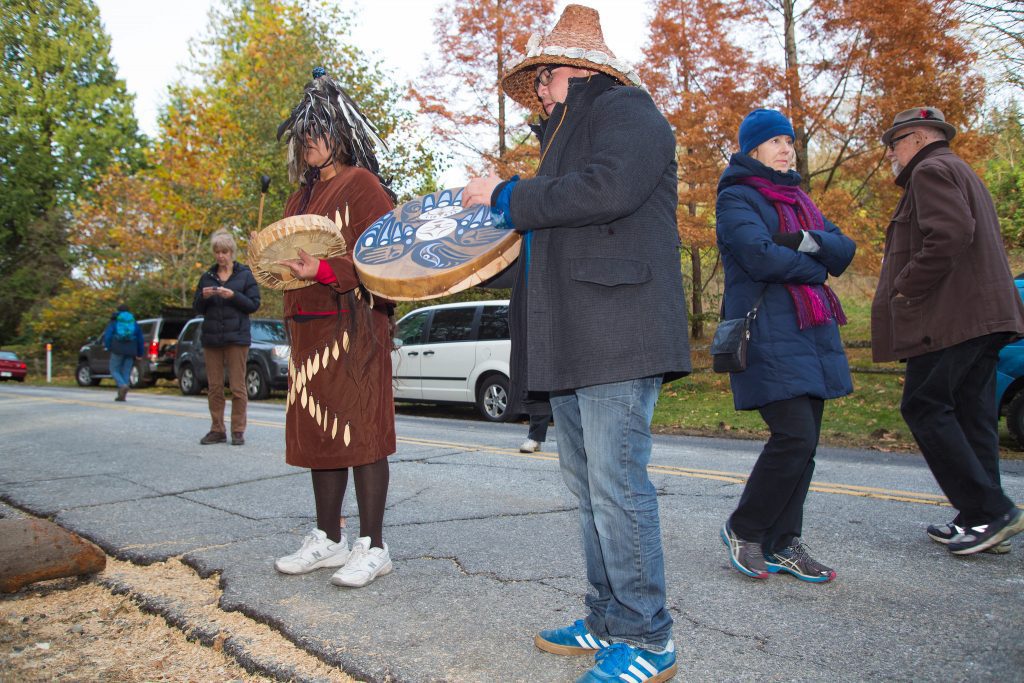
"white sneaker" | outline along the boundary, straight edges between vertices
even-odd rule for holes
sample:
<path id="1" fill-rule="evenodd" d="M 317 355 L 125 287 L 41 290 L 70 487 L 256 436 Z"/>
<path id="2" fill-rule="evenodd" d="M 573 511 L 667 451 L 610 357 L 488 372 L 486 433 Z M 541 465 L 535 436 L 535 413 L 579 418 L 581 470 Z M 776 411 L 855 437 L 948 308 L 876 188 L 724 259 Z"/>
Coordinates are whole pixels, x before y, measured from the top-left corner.
<path id="1" fill-rule="evenodd" d="M 527 438 L 519 447 L 519 451 L 523 453 L 531 453 L 536 452 L 540 450 L 540 443 L 532 439 Z"/>
<path id="2" fill-rule="evenodd" d="M 333 542 L 327 538 L 325 532 L 319 529 L 314 529 L 306 535 L 299 550 L 276 560 L 275 567 L 279 572 L 287 574 L 304 574 L 323 567 L 338 567 L 344 565 L 350 556 L 346 536 L 342 534 L 338 543 Z"/>
<path id="3" fill-rule="evenodd" d="M 333 585 L 352 587 L 362 587 L 368 584 L 377 577 L 385 575 L 391 572 L 393 567 L 387 544 L 382 548 L 370 548 L 370 537 L 360 537 L 353 545 L 351 553 L 345 565 L 335 572 L 330 580 Z"/>

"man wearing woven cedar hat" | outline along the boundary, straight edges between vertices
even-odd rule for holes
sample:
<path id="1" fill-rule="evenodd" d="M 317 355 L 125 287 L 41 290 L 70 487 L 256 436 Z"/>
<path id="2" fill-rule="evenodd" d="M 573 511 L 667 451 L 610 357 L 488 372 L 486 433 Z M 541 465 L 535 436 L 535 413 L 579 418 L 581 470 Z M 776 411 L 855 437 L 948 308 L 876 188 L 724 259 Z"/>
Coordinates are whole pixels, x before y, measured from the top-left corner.
<path id="1" fill-rule="evenodd" d="M 512 376 L 528 390 L 550 392 L 563 478 L 579 502 L 579 522 L 591 590 L 586 597 L 587 616 L 568 626 L 543 631 L 534 638 L 538 648 L 557 654 L 596 654 L 596 664 L 580 681 L 664 681 L 675 675 L 676 660 L 665 596 L 664 565 L 657 496 L 646 469 L 651 453 L 650 421 L 662 385 L 691 371 L 676 219 L 677 183 L 674 134 L 633 71 L 605 46 L 596 10 L 569 4 L 550 34 L 530 39 L 527 56 L 502 79 L 502 87 L 515 101 L 539 113 L 540 160 L 535 178 L 502 180 L 494 176 L 470 181 L 464 190 L 463 204 L 489 204 L 500 222 L 523 233 L 524 241 L 518 264 L 510 311 L 513 339 Z"/>
<path id="2" fill-rule="evenodd" d="M 1000 348 L 1024 333 L 1024 309 L 1009 269 L 993 200 L 978 175 L 948 147 L 956 132 L 937 108 L 921 107 L 900 112 L 882 136 L 898 185 L 905 189 L 888 227 L 881 273 L 872 308 L 872 346 L 875 361 L 907 360 L 901 411 L 940 487 L 958 512 L 950 523 L 927 526 L 927 535 L 957 555 L 1009 551 L 1008 538 L 1024 530 L 1024 515 L 1003 492 L 1000 481 L 995 372 Z"/>

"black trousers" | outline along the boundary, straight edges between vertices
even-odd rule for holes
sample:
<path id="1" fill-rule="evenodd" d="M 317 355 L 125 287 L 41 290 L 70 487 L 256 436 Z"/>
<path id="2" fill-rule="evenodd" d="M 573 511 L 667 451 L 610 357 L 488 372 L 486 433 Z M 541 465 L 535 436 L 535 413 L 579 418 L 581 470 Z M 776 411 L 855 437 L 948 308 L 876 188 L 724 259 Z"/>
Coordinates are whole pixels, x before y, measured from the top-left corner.
<path id="1" fill-rule="evenodd" d="M 959 513 L 955 521 L 959 526 L 973 526 L 987 523 L 1008 511 L 1014 504 L 1002 491 L 999 468 L 998 415 L 995 393 L 996 371 L 999 350 L 1008 342 L 1010 334 L 998 333 L 971 339 L 949 348 L 907 359 L 901 412 L 939 486 Z"/>
<path id="2" fill-rule="evenodd" d="M 523 402 L 524 410 L 529 414 L 529 429 L 528 438 L 541 443 L 545 442 L 549 423 L 552 418 L 552 412 L 547 393 L 530 392 Z"/>
<path id="3" fill-rule="evenodd" d="M 806 396 L 771 403 L 758 409 L 771 433 L 752 471 L 737 507 L 730 519 L 730 525 L 737 536 L 744 540 L 762 543 L 763 552 L 776 552 L 788 546 L 794 538 L 801 536 L 804 504 L 814 470 L 814 459 L 819 438 L 825 400 Z"/>

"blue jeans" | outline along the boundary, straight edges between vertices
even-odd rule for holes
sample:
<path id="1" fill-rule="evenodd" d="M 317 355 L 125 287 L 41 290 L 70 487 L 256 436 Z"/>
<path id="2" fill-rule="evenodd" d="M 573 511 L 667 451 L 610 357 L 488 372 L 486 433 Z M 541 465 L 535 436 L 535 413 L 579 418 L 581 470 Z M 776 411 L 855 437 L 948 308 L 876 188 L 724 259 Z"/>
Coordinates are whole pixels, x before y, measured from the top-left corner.
<path id="1" fill-rule="evenodd" d="M 561 471 L 569 490 L 579 499 L 579 519 L 590 590 L 586 597 L 588 630 L 600 638 L 653 650 L 663 649 L 671 638 L 672 619 L 665 606 L 665 580 L 657 495 L 646 471 L 652 448 L 650 424 L 661 386 L 661 376 L 593 386 L 551 395 L 550 401 L 557 431 Z"/>
<path id="2" fill-rule="evenodd" d="M 110 360 L 110 371 L 115 381 L 116 385 L 120 388 L 130 386 L 130 372 L 134 362 L 134 356 L 115 353 L 111 353 Z"/>

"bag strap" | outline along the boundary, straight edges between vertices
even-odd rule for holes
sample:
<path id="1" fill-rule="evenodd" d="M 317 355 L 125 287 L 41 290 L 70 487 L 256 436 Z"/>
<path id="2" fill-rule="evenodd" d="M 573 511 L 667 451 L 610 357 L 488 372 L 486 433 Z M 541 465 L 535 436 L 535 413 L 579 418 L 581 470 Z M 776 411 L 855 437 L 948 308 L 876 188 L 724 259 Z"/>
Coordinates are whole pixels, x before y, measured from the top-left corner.
<path id="1" fill-rule="evenodd" d="M 747 317 L 752 321 L 756 318 L 757 311 L 762 301 L 767 288 L 767 283 L 762 289 L 758 297 L 750 311 L 744 316 Z M 725 320 L 724 309 L 724 295 L 720 305 L 720 321 Z"/>

